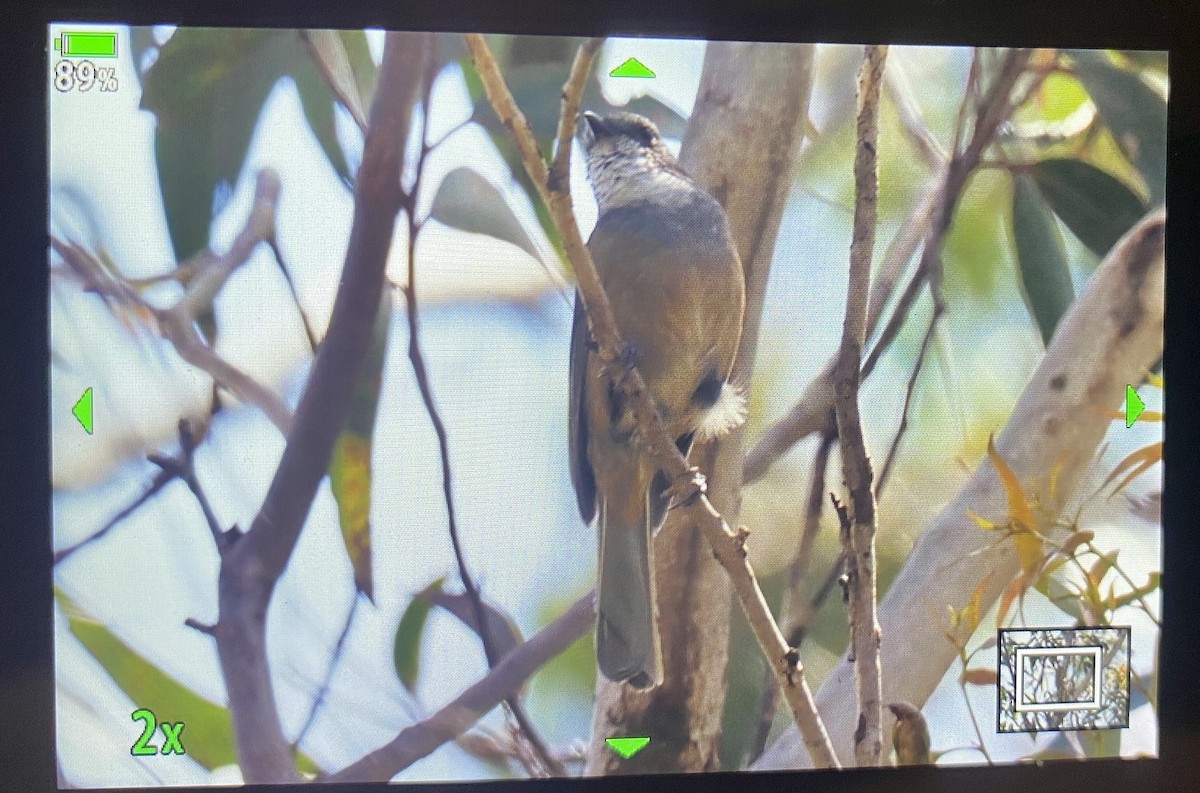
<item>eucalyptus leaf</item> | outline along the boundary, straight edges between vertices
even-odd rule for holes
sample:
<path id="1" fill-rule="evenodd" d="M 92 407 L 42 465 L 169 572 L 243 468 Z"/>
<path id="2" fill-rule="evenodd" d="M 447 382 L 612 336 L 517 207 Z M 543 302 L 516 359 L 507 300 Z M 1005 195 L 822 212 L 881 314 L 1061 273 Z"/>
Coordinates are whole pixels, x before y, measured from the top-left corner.
<path id="1" fill-rule="evenodd" d="M 464 166 L 449 172 L 442 181 L 434 198 L 429 217 L 447 226 L 467 232 L 486 235 L 519 247 L 544 265 L 545 261 L 499 190 L 476 171 Z"/>
<path id="2" fill-rule="evenodd" d="M 414 690 L 420 674 L 420 654 L 421 644 L 428 617 L 433 605 L 428 595 L 441 590 L 444 581 L 442 577 L 430 584 L 425 590 L 414 597 L 404 612 L 398 624 L 394 638 L 394 667 L 401 682 L 408 691 Z"/>
<path id="3" fill-rule="evenodd" d="M 1030 174 L 1048 204 L 1065 224 L 1093 253 L 1102 258 L 1112 247 L 1148 210 L 1146 204 L 1127 186 L 1117 178 L 1082 160 L 1064 158 L 1045 160 L 1032 165 Z"/>
<path id="4" fill-rule="evenodd" d="M 1165 99 L 1153 90 L 1139 75 L 1117 66 L 1104 50 L 1070 50 L 1070 55 L 1084 84 L 1123 153 L 1138 169 L 1149 189 L 1151 204 L 1161 204 L 1165 196 L 1167 129 L 1167 108 Z"/>
<path id="5" fill-rule="evenodd" d="M 1030 176 L 1019 174 L 1014 177 L 1013 192 L 1013 230 L 1022 289 L 1031 313 L 1037 323 L 1044 342 L 1048 345 L 1059 320 L 1074 298 L 1074 292 L 1062 238 L 1053 214 L 1040 194 L 1036 184 Z"/>

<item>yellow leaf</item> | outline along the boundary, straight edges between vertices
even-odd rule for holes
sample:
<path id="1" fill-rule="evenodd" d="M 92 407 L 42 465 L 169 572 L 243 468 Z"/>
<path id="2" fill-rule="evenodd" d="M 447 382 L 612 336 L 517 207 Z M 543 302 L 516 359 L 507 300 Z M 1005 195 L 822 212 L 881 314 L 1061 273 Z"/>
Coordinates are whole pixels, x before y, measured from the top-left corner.
<path id="1" fill-rule="evenodd" d="M 1163 413 L 1159 411 L 1154 411 L 1144 410 L 1138 417 L 1137 422 L 1143 422 L 1154 423 L 1163 421 Z"/>
<path id="2" fill-rule="evenodd" d="M 1110 495 L 1115 495 L 1120 492 L 1135 478 L 1158 462 L 1162 460 L 1163 448 L 1163 442 L 1159 441 L 1134 451 L 1117 464 L 1104 482 L 1100 489 L 1105 489 L 1118 477 L 1127 471 L 1128 475 L 1120 482 Z"/>
<path id="3" fill-rule="evenodd" d="M 1041 535 L 1031 531 L 1017 531 L 1012 536 L 1018 559 L 1023 572 L 1032 577 L 1040 567 L 1043 561 L 1044 540 Z"/>
<path id="4" fill-rule="evenodd" d="M 985 591 L 994 575 L 994 571 L 990 571 L 980 582 L 975 589 L 969 602 L 964 612 L 964 619 L 969 633 L 973 634 L 979 624 L 981 614 L 982 600 Z"/>
<path id="5" fill-rule="evenodd" d="M 1165 388 L 1164 380 L 1161 376 L 1151 373 L 1147 373 L 1147 381 L 1151 384 L 1161 389 Z"/>
<path id="6" fill-rule="evenodd" d="M 982 517 L 970 510 L 967 510 L 967 516 L 981 528 L 988 531 L 992 531 L 998 529 L 999 525 Z"/>
<path id="7" fill-rule="evenodd" d="M 1016 475 L 996 450 L 993 437 L 989 435 L 988 454 L 1004 487 L 1009 507 L 1010 516 L 1017 525 L 1027 530 L 1032 530 L 1036 528 L 1033 513 L 1026 496 Z"/>

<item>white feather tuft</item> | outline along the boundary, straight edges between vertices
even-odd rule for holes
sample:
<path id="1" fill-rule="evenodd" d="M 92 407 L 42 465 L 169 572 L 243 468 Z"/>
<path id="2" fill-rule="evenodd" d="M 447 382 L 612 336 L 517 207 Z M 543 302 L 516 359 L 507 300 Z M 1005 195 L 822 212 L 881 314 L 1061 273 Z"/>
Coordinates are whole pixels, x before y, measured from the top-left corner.
<path id="1" fill-rule="evenodd" d="M 748 409 L 745 396 L 738 387 L 727 382 L 723 384 L 717 400 L 712 407 L 700 414 L 695 425 L 695 439 L 699 442 L 706 442 L 723 436 L 742 424 L 748 416 Z"/>

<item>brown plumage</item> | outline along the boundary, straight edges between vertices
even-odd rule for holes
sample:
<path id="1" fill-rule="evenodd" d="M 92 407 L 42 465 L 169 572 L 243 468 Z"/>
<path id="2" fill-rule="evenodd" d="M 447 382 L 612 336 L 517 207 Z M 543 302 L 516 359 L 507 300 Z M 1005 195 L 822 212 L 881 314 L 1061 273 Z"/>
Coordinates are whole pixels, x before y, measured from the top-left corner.
<path id="1" fill-rule="evenodd" d="M 694 441 L 718 437 L 745 420 L 744 398 L 728 381 L 740 338 L 744 305 L 743 273 L 723 208 L 684 173 L 649 120 L 621 112 L 603 119 L 585 113 L 582 135 L 589 175 L 599 206 L 599 218 L 588 245 L 626 346 L 625 356 L 643 376 L 669 430 L 685 455 Z M 577 295 L 572 338 L 570 412 L 571 471 L 582 517 L 588 522 L 598 515 L 600 547 L 597 642 L 598 667 L 607 678 L 646 689 L 662 680 L 661 652 L 656 624 L 651 538 L 665 516 L 664 480 L 639 451 L 632 415 L 592 353 L 586 318 Z"/>

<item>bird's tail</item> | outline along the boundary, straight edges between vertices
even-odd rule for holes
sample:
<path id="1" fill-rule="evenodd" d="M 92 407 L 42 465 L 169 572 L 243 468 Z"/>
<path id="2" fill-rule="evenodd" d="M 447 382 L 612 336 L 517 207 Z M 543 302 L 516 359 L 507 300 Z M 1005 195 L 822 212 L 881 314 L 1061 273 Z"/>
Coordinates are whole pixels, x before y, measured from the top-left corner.
<path id="1" fill-rule="evenodd" d="M 637 688 L 650 688 L 662 682 L 662 663 L 660 643 L 655 616 L 656 612 L 651 552 L 652 542 L 648 505 L 643 497 L 640 508 L 622 518 L 623 510 L 610 509 L 606 501 L 601 504 L 599 520 L 601 537 L 598 591 L 597 655 L 600 671 L 609 680 L 626 682 Z"/>

